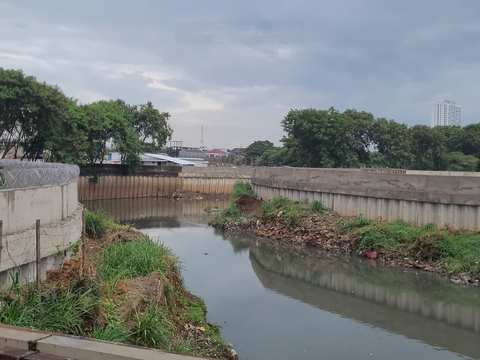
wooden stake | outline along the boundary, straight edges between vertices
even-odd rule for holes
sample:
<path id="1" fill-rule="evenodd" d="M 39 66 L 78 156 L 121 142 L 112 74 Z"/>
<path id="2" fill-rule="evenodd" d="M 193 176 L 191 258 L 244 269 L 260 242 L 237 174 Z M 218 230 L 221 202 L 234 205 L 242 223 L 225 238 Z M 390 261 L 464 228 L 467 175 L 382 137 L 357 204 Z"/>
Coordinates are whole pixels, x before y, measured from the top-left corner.
<path id="1" fill-rule="evenodd" d="M 82 251 L 82 275 L 85 279 L 87 273 L 86 268 L 86 243 L 85 224 L 85 207 L 82 212 L 82 230 L 81 234 L 82 244 L 81 243 Z"/>
<path id="2" fill-rule="evenodd" d="M 41 278 L 40 266 L 41 262 L 40 247 L 40 221 L 38 218 L 36 221 L 36 283 L 37 291 L 40 292 Z"/>

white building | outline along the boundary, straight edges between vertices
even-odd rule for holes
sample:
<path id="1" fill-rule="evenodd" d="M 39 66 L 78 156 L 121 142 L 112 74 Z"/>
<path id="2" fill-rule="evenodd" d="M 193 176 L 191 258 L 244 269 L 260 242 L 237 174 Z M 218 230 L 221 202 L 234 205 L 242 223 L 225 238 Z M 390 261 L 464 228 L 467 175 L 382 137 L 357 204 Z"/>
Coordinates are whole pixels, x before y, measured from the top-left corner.
<path id="1" fill-rule="evenodd" d="M 446 100 L 436 102 L 433 106 L 432 127 L 439 126 L 461 126 L 461 107 L 457 106 L 454 101 Z"/>

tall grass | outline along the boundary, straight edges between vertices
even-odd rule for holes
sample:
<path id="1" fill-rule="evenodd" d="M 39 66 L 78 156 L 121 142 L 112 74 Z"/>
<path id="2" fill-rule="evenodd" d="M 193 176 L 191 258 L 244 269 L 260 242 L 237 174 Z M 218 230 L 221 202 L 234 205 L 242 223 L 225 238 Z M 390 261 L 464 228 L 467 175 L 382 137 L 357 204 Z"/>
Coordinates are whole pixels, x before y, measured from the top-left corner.
<path id="1" fill-rule="evenodd" d="M 169 350 L 172 335 L 173 327 L 167 318 L 162 308 L 150 306 L 144 314 L 137 314 L 136 325 L 132 334 L 131 335 L 137 345 L 165 350 Z"/>
<path id="2" fill-rule="evenodd" d="M 158 271 L 165 272 L 169 265 L 177 261 L 170 249 L 162 244 L 155 243 L 150 238 L 145 239 L 133 242 L 128 242 L 113 244 L 106 247 L 102 253 L 98 270 L 98 274 L 104 282 L 145 276 L 154 271 Z"/>
<path id="3" fill-rule="evenodd" d="M 102 210 L 96 210 L 92 212 L 88 211 L 85 212 L 85 231 L 87 236 L 97 238 L 102 236 L 105 232 L 108 226 L 111 221 L 107 218 L 105 212 Z"/>
<path id="4" fill-rule="evenodd" d="M 40 296 L 35 290 L 29 290 L 10 303 L 4 303 L 0 310 L 0 323 L 8 325 L 30 328 L 34 328 L 42 331 L 71 334 L 80 336 L 85 334 L 85 325 L 92 320 L 93 310 L 98 304 L 97 299 L 94 293 L 96 287 L 71 289 L 64 291 L 57 289 L 53 289 L 46 292 Z"/>
<path id="5" fill-rule="evenodd" d="M 232 197 L 234 201 L 235 201 L 243 195 L 249 195 L 253 196 L 254 194 L 250 183 L 241 181 L 236 181 L 233 188 Z"/>

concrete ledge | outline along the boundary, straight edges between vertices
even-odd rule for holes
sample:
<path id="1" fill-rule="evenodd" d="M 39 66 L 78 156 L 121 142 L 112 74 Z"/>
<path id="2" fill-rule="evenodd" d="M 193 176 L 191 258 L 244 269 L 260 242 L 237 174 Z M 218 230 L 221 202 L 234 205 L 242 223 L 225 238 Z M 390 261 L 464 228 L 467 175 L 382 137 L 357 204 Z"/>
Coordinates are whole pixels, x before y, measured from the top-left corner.
<path id="1" fill-rule="evenodd" d="M 197 358 L 169 353 L 153 349 L 125 345 L 64 335 L 53 334 L 32 330 L 2 325 L 0 327 L 0 346 L 2 346 L 24 351 L 36 351 L 36 355 L 46 355 L 64 358 L 82 360 L 127 360 L 131 359 L 142 360 L 192 360 Z M 37 359 L 48 359 L 48 357 L 37 357 Z M 33 359 L 28 356 L 27 359 Z"/>

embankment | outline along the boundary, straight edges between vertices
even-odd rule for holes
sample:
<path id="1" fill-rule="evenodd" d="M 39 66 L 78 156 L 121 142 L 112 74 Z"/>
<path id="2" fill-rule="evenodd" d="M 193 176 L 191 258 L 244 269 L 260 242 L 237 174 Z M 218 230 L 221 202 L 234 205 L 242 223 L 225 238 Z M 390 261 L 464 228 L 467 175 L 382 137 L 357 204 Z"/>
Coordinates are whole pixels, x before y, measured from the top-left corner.
<path id="1" fill-rule="evenodd" d="M 203 194 L 220 195 L 231 194 L 236 180 L 249 181 L 254 168 L 248 167 L 229 168 L 217 167 L 199 168 L 201 167 L 143 166 L 137 176 L 128 176 L 126 167 L 122 165 L 97 165 L 88 167 L 82 167 L 78 184 L 79 201 L 151 197 L 168 196 L 175 192 L 194 192 Z"/>
<path id="2" fill-rule="evenodd" d="M 343 216 L 330 210 L 317 200 L 312 203 L 293 201 L 283 197 L 278 197 L 266 202 L 253 196 L 252 190 L 245 187 L 245 184 L 237 184 L 245 194 L 238 197 L 231 206 L 216 216 L 211 225 L 231 234 L 248 234 L 255 237 L 266 238 L 278 243 L 289 243 L 304 246 L 313 246 L 326 250 L 353 254 L 367 257 L 392 266 L 414 267 L 428 271 L 449 274 L 453 282 L 478 285 L 480 278 L 480 234 L 466 231 L 461 232 L 446 228 L 441 230 L 431 223 L 421 227 L 415 227 L 408 223 L 401 221 L 388 222 L 371 220 L 363 217 L 353 217 Z"/>
<path id="3" fill-rule="evenodd" d="M 253 172 L 251 181 L 254 192 L 257 196 L 267 200 L 280 196 L 296 201 L 318 201 L 339 214 L 347 216 L 357 216 L 361 214 L 367 219 L 389 221 L 402 220 L 417 226 L 423 226 L 431 222 L 438 227 L 448 226 L 457 229 L 480 231 L 480 173 L 436 172 L 378 169 L 329 169 L 307 168 L 268 168 L 256 167 Z"/>
<path id="4" fill-rule="evenodd" d="M 153 241 L 133 228 L 116 224 L 106 218 L 102 212 L 86 212 L 85 228 L 88 236 L 85 243 L 86 271 L 82 272 L 81 249 L 74 250 L 74 259 L 65 261 L 60 270 L 50 270 L 41 290 L 40 294 L 29 286 L 21 288 L 15 287 L 1 298 L 0 323 L 55 333 L 65 334 L 124 344 L 141 346 L 186 355 L 223 359 L 237 359 L 236 355 L 221 336 L 217 325 L 208 323 L 206 319 L 207 311 L 204 302 L 186 289 L 183 282 L 177 257 L 166 247 Z"/>

